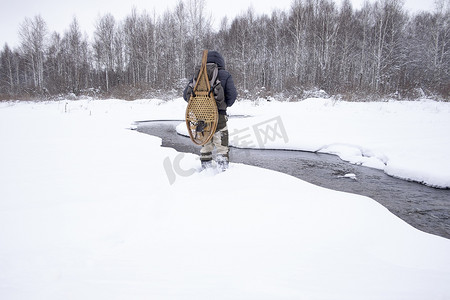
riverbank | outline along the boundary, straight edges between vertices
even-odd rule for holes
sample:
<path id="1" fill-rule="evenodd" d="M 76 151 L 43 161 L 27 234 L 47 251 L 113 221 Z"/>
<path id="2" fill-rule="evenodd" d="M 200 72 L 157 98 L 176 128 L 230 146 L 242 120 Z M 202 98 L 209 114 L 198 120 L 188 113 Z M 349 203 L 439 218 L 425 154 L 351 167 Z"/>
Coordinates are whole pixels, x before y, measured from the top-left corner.
<path id="1" fill-rule="evenodd" d="M 333 154 L 350 163 L 379 169 L 391 176 L 439 188 L 450 188 L 450 161 L 447 156 L 450 151 L 450 136 L 447 132 L 450 128 L 450 103 L 426 100 L 411 102 L 398 101 L 378 102 L 349 102 L 312 98 L 304 101 L 291 103 L 259 101 L 242 101 L 228 110 L 230 115 L 247 115 L 251 117 L 235 119 L 229 122 L 230 144 L 239 148 L 297 150 Z M 177 132 L 187 136 L 187 127 L 182 124 L 177 128 Z"/>

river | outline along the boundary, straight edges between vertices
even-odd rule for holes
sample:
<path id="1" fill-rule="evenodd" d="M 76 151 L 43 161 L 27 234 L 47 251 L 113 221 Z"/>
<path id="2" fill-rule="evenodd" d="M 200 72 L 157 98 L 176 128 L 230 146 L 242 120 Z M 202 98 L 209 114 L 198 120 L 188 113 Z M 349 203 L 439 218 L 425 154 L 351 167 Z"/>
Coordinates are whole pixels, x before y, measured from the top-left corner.
<path id="1" fill-rule="evenodd" d="M 450 239 L 450 189 L 438 189 L 392 177 L 379 170 L 350 164 L 333 155 L 298 151 L 272 150 L 257 150 L 230 148 L 230 161 L 261 167 L 285 173 L 316 185 L 334 190 L 358 194 L 370 197 L 384 206 L 401 219 L 419 230 Z M 139 122 L 137 128 L 139 132 L 161 137 L 163 147 L 171 147 L 180 152 L 199 154 L 200 146 L 193 144 L 189 138 L 177 134 L 175 127 L 183 121 L 151 121 L 147 122 Z M 345 177 L 346 174 L 355 174 L 355 177 Z"/>

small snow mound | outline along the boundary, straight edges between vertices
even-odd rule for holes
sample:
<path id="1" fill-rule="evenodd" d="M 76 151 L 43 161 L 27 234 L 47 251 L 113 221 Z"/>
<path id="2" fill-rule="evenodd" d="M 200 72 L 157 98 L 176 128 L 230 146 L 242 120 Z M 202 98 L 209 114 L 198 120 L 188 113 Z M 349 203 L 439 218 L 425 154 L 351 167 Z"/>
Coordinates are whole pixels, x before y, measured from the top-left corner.
<path id="1" fill-rule="evenodd" d="M 349 173 L 344 175 L 338 176 L 338 178 L 347 178 L 355 180 L 357 180 L 357 178 L 355 174 L 353 173 Z"/>

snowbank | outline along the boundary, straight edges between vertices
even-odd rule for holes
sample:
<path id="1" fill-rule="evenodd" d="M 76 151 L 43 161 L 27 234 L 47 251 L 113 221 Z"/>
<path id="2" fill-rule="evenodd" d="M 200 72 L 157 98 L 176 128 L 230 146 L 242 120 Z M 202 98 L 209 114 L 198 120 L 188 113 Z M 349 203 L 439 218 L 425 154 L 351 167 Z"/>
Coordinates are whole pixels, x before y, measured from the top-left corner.
<path id="1" fill-rule="evenodd" d="M 411 227 L 376 202 L 366 197 L 324 189 L 280 173 L 235 163 L 224 173 L 200 172 L 198 156 L 160 147 L 160 139 L 125 129 L 131 120 L 184 116 L 184 105 L 178 99 L 169 103 L 110 101 L 0 104 L 0 270 L 0 293 L 2 299 L 317 299 L 448 299 L 450 295 L 450 240 L 424 233 Z M 292 134 L 287 109 L 281 116 L 291 145 L 311 134 L 306 129 L 297 137 Z M 255 121 L 261 109 L 260 120 L 266 121 L 265 110 L 282 104 L 264 104 L 254 109 Z M 309 116 L 306 112 L 294 113 L 295 104 L 289 109 L 292 115 Z M 317 125 L 326 122 L 325 118 L 315 120 Z M 240 120 L 230 122 L 237 129 Z M 322 104 L 318 107 L 327 112 L 327 107 Z M 308 123 L 298 116 L 297 121 Z"/>
<path id="2" fill-rule="evenodd" d="M 354 103 L 316 98 L 294 103 L 258 101 L 260 102 L 243 101 L 238 103 L 229 110 L 230 115 L 250 115 L 250 118 L 231 119 L 229 123 L 231 144 L 236 147 L 249 148 L 284 149 L 299 150 L 334 154 L 351 163 L 384 170 L 389 175 L 439 188 L 450 188 L 450 160 L 447 155 L 450 151 L 450 103 L 438 102 L 427 100 L 412 102 L 391 101 L 387 102 Z M 187 135 L 186 125 L 181 124 L 177 129 L 180 134 Z"/>

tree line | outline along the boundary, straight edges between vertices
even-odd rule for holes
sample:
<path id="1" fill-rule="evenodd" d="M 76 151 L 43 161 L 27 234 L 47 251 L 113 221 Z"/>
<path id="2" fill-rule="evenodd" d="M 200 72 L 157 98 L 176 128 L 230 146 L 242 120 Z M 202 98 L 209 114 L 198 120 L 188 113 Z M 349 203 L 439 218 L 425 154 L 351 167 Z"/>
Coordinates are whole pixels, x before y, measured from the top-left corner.
<path id="1" fill-rule="evenodd" d="M 154 15 L 134 9 L 124 20 L 117 20 L 108 13 L 98 18 L 92 38 L 82 34 L 76 16 L 65 33 L 49 32 L 45 22 L 40 15 L 25 19 L 19 28 L 20 45 L 12 50 L 6 43 L 0 53 L 0 99 L 19 99 L 65 95 L 89 95 L 99 97 L 115 97 L 127 99 L 167 95 L 179 95 L 201 57 L 201 49 L 213 49 L 222 53 L 242 97 L 281 95 L 287 98 L 301 98 L 307 90 L 319 89 L 331 94 L 392 96 L 403 98 L 434 95 L 448 100 L 450 88 L 450 0 L 440 0 L 434 12 L 422 12 L 411 16 L 404 10 L 401 0 L 379 0 L 374 3 L 367 3 L 360 9 L 353 9 L 349 0 L 344 0 L 339 8 L 332 0 L 293 0 L 289 10 L 259 15 L 250 9 L 231 20 L 223 17 L 217 30 L 213 28 L 212 17 L 206 12 L 204 0 L 180 0 L 174 8 L 161 15 Z"/>

